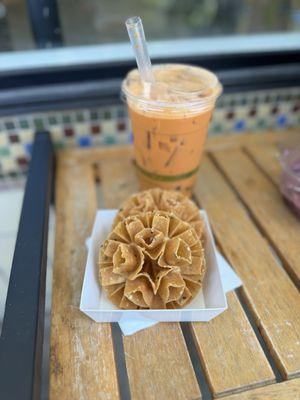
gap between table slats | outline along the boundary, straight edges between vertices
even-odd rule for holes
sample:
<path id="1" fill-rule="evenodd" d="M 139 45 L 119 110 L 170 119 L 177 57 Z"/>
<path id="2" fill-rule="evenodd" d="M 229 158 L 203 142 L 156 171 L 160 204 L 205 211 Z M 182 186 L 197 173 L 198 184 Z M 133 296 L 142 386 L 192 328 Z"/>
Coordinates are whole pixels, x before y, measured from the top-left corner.
<path id="1" fill-rule="evenodd" d="M 58 158 L 56 181 L 56 237 L 54 263 L 53 280 L 51 335 L 50 390 L 49 400 L 87 400 L 99 398 L 103 400 L 110 400 L 119 399 L 118 387 L 112 341 L 110 324 L 97 324 L 79 311 L 79 304 L 86 259 L 85 239 L 90 234 L 96 208 L 96 201 L 94 180 L 91 166 L 79 164 L 77 159 L 69 155 L 66 159 L 63 152 Z"/>
<path id="2" fill-rule="evenodd" d="M 300 226 L 299 221 L 296 217 L 289 209 L 284 202 L 278 189 L 261 171 L 245 153 L 240 150 L 215 152 L 212 156 L 224 173 L 250 211 L 257 224 L 269 240 L 276 251 L 280 256 L 289 274 L 297 286 L 300 287 Z"/>
<path id="3" fill-rule="evenodd" d="M 181 399 L 201 399 L 201 394 L 181 329 L 178 323 L 159 324 L 130 336 L 123 337 L 126 364 L 132 400 Z M 134 168 L 129 157 L 124 156 L 118 159 L 107 159 L 100 165 L 102 188 L 105 205 L 109 208 L 118 208 L 125 199 L 134 192 L 138 190 Z"/>
<path id="4" fill-rule="evenodd" d="M 224 400 L 300 400 L 300 379 L 294 379 L 289 381 L 288 381 L 256 389 L 252 390 L 236 395 L 229 396 L 224 398 Z"/>
<path id="5" fill-rule="evenodd" d="M 235 293 L 232 292 L 227 294 L 228 306 L 228 310 L 223 313 L 212 321 L 205 323 L 192 323 L 192 330 L 197 344 L 200 357 L 212 391 L 215 397 L 220 397 L 228 394 L 240 392 L 248 389 L 252 387 L 256 387 L 275 382 L 275 377 L 262 349 L 243 310 Z"/>
<path id="6" fill-rule="evenodd" d="M 300 317 L 299 313 L 300 301 L 299 293 L 286 274 L 278 265 L 268 245 L 259 232 L 241 203 L 226 181 L 223 175 L 210 159 L 204 157 L 195 191 L 196 196 L 207 211 L 217 239 L 225 255 L 242 279 L 244 284 L 242 291 L 246 301 L 255 318 L 258 326 L 279 369 L 285 378 L 291 378 L 300 374 L 300 340 L 299 336 L 300 326 Z"/>

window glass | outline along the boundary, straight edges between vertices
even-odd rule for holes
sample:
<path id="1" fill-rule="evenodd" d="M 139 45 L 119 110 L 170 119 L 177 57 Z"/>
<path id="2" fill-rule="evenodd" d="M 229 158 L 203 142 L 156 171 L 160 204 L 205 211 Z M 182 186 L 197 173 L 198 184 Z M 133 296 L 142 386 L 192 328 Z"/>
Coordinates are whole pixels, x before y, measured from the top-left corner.
<path id="1" fill-rule="evenodd" d="M 80 1 L 68 0 L 60 0 L 58 3 L 63 34 L 66 45 L 78 45 L 117 42 L 121 42 L 127 39 L 124 23 L 125 19 L 133 15 L 138 15 L 142 17 L 147 36 L 150 40 L 198 37 L 207 37 L 221 35 L 274 32 L 283 31 L 293 31 L 300 30 L 300 0 L 180 0 L 84 0 Z"/>
<path id="2" fill-rule="evenodd" d="M 0 2 L 0 51 L 24 50 L 36 48 L 33 38 L 27 10 L 27 4 L 26 0 L 5 0 Z"/>
<path id="3" fill-rule="evenodd" d="M 32 33 L 37 31 L 33 26 L 30 16 L 35 15 L 34 24 L 39 24 L 39 31 L 54 32 L 62 32 L 62 45 L 66 47 L 125 42 L 128 41 L 124 23 L 125 19 L 133 15 L 138 15 L 142 17 L 148 40 L 187 38 L 204 38 L 233 35 L 257 33 L 288 32 L 300 32 L 300 0 L 130 0 L 59 0 L 44 3 L 51 6 L 44 6 L 42 2 L 37 2 L 22 0 L 2 0 L 0 4 L 0 51 L 25 50 L 38 47 Z M 51 38 L 49 42 L 45 41 L 45 47 L 52 47 Z M 55 21 L 61 26 L 53 25 L 53 31 L 51 25 Z"/>

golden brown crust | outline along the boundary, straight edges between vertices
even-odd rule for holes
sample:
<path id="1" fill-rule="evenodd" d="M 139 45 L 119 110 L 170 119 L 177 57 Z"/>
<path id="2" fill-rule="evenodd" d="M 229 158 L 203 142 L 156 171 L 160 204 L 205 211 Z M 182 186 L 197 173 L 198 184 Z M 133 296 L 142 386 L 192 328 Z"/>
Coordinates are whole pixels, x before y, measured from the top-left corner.
<path id="1" fill-rule="evenodd" d="M 139 192 L 134 194 L 123 203 L 114 221 L 114 226 L 125 218 L 131 215 L 136 215 L 150 211 L 158 210 L 162 211 L 171 212 L 182 220 L 191 224 L 195 230 L 199 238 L 202 238 L 204 226 L 204 224 L 197 207 L 193 201 L 178 191 L 171 191 L 155 188 Z"/>
<path id="2" fill-rule="evenodd" d="M 149 308 L 176 308 L 184 306 L 193 299 L 200 289 L 205 271 L 205 265 L 204 250 L 195 230 L 190 223 L 183 221 L 172 213 L 155 210 L 128 216 L 122 220 L 115 226 L 100 250 L 99 265 L 99 279 L 102 286 L 106 291 L 109 299 L 117 306 L 124 309 Z"/>

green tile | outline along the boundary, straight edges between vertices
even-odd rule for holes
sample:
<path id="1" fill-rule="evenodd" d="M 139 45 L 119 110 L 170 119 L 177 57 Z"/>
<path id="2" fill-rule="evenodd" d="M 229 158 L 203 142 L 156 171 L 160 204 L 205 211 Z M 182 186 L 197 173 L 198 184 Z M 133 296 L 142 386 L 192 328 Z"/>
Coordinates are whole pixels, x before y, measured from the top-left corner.
<path id="1" fill-rule="evenodd" d="M 125 117 L 126 113 L 125 107 L 121 107 L 123 108 L 118 108 L 117 112 L 117 116 L 120 118 L 121 118 Z"/>
<path id="2" fill-rule="evenodd" d="M 62 119 L 64 124 L 70 124 L 71 123 L 71 119 L 69 115 L 63 115 Z"/>
<path id="3" fill-rule="evenodd" d="M 116 143 L 117 142 L 115 137 L 113 136 L 108 136 L 104 138 L 104 143 L 107 145 L 111 145 Z"/>
<path id="4" fill-rule="evenodd" d="M 79 112 L 77 113 L 76 114 L 76 121 L 78 122 L 82 122 L 84 121 L 84 117 L 83 113 Z"/>
<path id="5" fill-rule="evenodd" d="M 267 123 L 266 120 L 261 119 L 257 121 L 257 127 L 260 128 L 265 128 L 267 127 Z"/>
<path id="6" fill-rule="evenodd" d="M 54 115 L 50 115 L 52 116 L 49 116 L 48 120 L 50 125 L 55 125 L 57 124 L 57 120 L 55 116 Z"/>
<path id="7" fill-rule="evenodd" d="M 0 157 L 6 157 L 10 155 L 10 151 L 8 147 L 0 147 Z"/>
<path id="8" fill-rule="evenodd" d="M 56 149 L 63 149 L 65 147 L 65 143 L 61 141 L 58 141 L 57 143 L 56 141 L 54 145 Z"/>
<path id="9" fill-rule="evenodd" d="M 20 120 L 19 123 L 21 128 L 23 129 L 27 129 L 29 128 L 29 124 L 27 120 Z"/>
<path id="10" fill-rule="evenodd" d="M 98 120 L 99 117 L 97 111 L 90 111 L 90 116 L 91 120 Z"/>
<path id="11" fill-rule="evenodd" d="M 242 97 L 238 98 L 236 100 L 236 105 L 241 106 L 243 105 L 243 102 L 244 98 Z"/>
<path id="12" fill-rule="evenodd" d="M 222 126 L 220 124 L 216 124 L 213 130 L 214 132 L 219 133 L 222 131 Z"/>
<path id="13" fill-rule="evenodd" d="M 43 130 L 44 128 L 44 121 L 40 118 L 36 118 L 38 119 L 34 119 L 34 125 L 37 130 Z"/>
<path id="14" fill-rule="evenodd" d="M 291 99 L 291 94 L 289 93 L 287 93 L 283 95 L 283 100 L 286 101 L 291 101 L 292 97 Z"/>
<path id="15" fill-rule="evenodd" d="M 5 124 L 4 122 L 5 127 L 7 130 L 11 130 L 15 129 L 15 125 L 13 121 L 5 121 Z"/>
<path id="16" fill-rule="evenodd" d="M 106 119 L 111 119 L 111 111 L 109 110 L 104 110 L 103 114 L 103 118 Z"/>
<path id="17" fill-rule="evenodd" d="M 218 109 L 220 109 L 224 107 L 224 103 L 223 99 L 219 99 L 219 101 L 218 99 L 216 105 Z"/>

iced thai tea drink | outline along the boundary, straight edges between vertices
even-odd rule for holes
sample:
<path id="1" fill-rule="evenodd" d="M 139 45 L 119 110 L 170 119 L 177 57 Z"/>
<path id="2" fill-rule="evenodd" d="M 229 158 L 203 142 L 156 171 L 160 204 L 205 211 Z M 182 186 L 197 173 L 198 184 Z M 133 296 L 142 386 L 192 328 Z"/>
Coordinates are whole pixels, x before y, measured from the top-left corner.
<path id="1" fill-rule="evenodd" d="M 156 187 L 178 190 L 190 195 L 196 179 L 208 127 L 216 101 L 221 92 L 222 88 L 216 76 L 210 71 L 194 66 L 175 64 L 165 64 L 152 67 L 155 80 L 155 84 L 149 84 L 142 81 L 137 70 L 131 70 L 123 82 L 122 90 L 127 100 L 129 115 L 131 120 L 134 142 L 135 163 L 139 178 L 141 189 Z"/>

